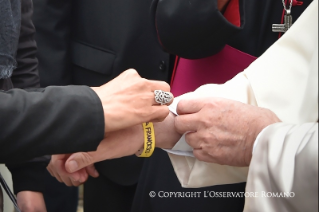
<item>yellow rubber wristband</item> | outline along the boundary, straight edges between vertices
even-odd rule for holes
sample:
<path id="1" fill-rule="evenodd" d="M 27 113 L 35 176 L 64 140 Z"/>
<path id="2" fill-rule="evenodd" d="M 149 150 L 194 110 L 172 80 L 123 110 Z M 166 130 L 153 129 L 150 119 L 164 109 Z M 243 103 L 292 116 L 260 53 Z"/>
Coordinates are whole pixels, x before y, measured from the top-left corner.
<path id="1" fill-rule="evenodd" d="M 145 122 L 147 123 L 143 123 L 144 139 L 144 148 L 142 152 L 139 156 L 140 157 L 149 157 L 153 154 L 155 147 L 155 134 L 154 127 L 152 122 Z"/>

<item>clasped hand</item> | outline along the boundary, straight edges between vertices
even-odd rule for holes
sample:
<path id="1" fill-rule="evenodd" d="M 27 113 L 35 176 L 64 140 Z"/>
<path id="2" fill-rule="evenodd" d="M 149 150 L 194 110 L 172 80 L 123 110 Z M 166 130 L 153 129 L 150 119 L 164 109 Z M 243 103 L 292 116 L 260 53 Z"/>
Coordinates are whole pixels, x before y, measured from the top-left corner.
<path id="1" fill-rule="evenodd" d="M 97 94 L 101 100 L 104 112 L 105 126 L 105 133 L 126 128 L 141 123 L 151 121 L 162 121 L 169 113 L 169 108 L 165 105 L 160 105 L 155 101 L 154 90 L 161 90 L 166 92 L 170 92 L 170 87 L 167 83 L 162 81 L 148 80 L 141 78 L 135 70 L 129 69 L 121 74 L 116 78 L 100 87 L 96 87 L 92 88 Z"/>
<path id="2" fill-rule="evenodd" d="M 111 81 L 99 87 L 92 88 L 97 94 L 101 101 L 104 113 L 105 127 L 105 134 L 103 139 L 95 152 L 83 152 L 70 155 L 53 155 L 50 163 L 48 167 L 49 172 L 61 182 L 65 183 L 69 186 L 76 186 L 85 181 L 89 175 L 97 177 L 98 173 L 95 169 L 93 163 L 107 159 L 116 158 L 134 154 L 143 146 L 143 139 L 136 138 L 140 142 L 131 142 L 134 136 L 138 136 L 143 137 L 141 123 L 152 121 L 154 122 L 163 121 L 169 113 L 168 105 L 161 105 L 155 101 L 155 97 L 154 90 L 161 90 L 165 92 L 170 92 L 170 87 L 166 82 L 160 81 L 148 80 L 141 78 L 135 70 L 129 69 Z M 77 172 L 69 174 L 75 171 Z"/>
<path id="3" fill-rule="evenodd" d="M 223 165 L 240 166 L 249 166 L 252 155 L 252 148 L 258 134 L 267 126 L 280 121 L 278 117 L 270 110 L 241 103 L 241 102 L 220 98 L 203 98 L 195 99 L 181 100 L 177 107 L 178 116 L 172 119 L 172 114 L 165 119 L 164 123 L 158 123 L 168 135 L 164 137 L 166 141 L 170 137 L 176 137 L 172 140 L 177 143 L 176 135 L 180 135 L 184 133 L 189 132 L 186 136 L 186 141 L 193 149 L 194 156 L 199 160 Z M 68 185 L 78 185 L 86 181 L 88 174 L 96 178 L 98 174 L 94 167 L 93 163 L 103 160 L 133 154 L 140 148 L 143 143 L 143 134 L 141 125 L 137 125 L 132 127 L 110 133 L 108 137 L 101 142 L 96 152 L 82 153 L 75 153 L 69 157 L 53 156 L 48 169 L 53 176 L 56 176 L 59 181 L 64 182 Z M 173 120 L 174 131 L 172 125 L 166 120 Z M 119 151 L 117 147 L 121 147 Z M 161 147 L 168 148 L 163 146 L 157 146 Z"/>

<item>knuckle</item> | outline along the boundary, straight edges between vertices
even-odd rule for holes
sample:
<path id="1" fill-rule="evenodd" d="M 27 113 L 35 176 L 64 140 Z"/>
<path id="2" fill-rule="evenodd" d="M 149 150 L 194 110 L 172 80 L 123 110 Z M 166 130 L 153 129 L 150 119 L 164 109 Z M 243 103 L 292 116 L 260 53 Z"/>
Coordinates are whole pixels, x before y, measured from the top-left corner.
<path id="1" fill-rule="evenodd" d="M 91 155 L 85 152 L 82 153 L 81 162 L 83 162 L 85 164 L 91 164 L 92 160 L 92 159 Z"/>
<path id="2" fill-rule="evenodd" d="M 184 110 L 185 112 L 185 107 L 187 104 L 188 103 L 184 100 L 182 100 L 178 102 L 176 110 L 178 114 L 181 114 Z"/>
<path id="3" fill-rule="evenodd" d="M 167 82 L 161 81 L 161 87 L 163 91 L 170 91 L 170 86 Z"/>
<path id="4" fill-rule="evenodd" d="M 131 68 L 129 70 L 128 68 L 125 72 L 128 74 L 133 75 L 137 75 L 137 71 L 135 69 Z"/>

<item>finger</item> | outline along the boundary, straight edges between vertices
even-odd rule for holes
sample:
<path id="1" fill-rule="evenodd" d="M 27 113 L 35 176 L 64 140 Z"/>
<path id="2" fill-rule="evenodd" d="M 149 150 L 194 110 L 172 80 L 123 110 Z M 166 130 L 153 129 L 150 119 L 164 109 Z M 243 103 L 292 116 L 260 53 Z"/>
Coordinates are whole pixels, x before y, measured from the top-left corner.
<path id="1" fill-rule="evenodd" d="M 176 110 L 179 115 L 190 114 L 198 112 L 202 109 L 204 105 L 204 101 L 201 99 L 181 99 L 177 105 L 177 110 Z"/>
<path id="2" fill-rule="evenodd" d="M 52 172 L 50 164 L 46 167 L 47 169 L 47 170 L 50 174 L 53 178 L 54 177 L 53 172 Z"/>
<path id="3" fill-rule="evenodd" d="M 94 158 L 89 154 L 91 153 L 84 152 L 80 152 L 78 153 L 72 154 L 68 159 L 65 164 L 65 169 L 66 167 L 67 172 L 72 173 L 88 166 L 94 163 L 95 163 Z"/>
<path id="4" fill-rule="evenodd" d="M 92 165 L 90 165 L 85 168 L 88 174 L 93 177 L 96 178 L 100 175 L 99 174 L 94 165 L 93 163 Z"/>
<path id="5" fill-rule="evenodd" d="M 86 169 L 82 168 L 84 169 L 81 169 L 77 171 L 72 173 L 68 173 L 68 175 L 72 181 L 73 182 L 77 182 L 81 184 L 85 182 L 88 176 Z"/>
<path id="6" fill-rule="evenodd" d="M 170 85 L 167 83 L 163 81 L 151 80 L 147 80 L 147 81 L 149 84 L 152 92 L 156 90 L 161 90 L 165 92 L 170 92 Z"/>
<path id="7" fill-rule="evenodd" d="M 64 161 L 60 160 L 57 160 L 56 164 L 57 172 L 59 175 L 59 176 L 63 183 L 64 183 L 68 186 L 72 186 L 72 184 L 71 180 L 68 175 L 68 174 L 65 169 L 64 166 Z"/>
<path id="8" fill-rule="evenodd" d="M 61 178 L 64 184 L 70 187 L 71 186 L 73 186 L 71 179 L 65 176 L 61 177 Z"/>
<path id="9" fill-rule="evenodd" d="M 73 173 L 69 173 L 70 179 L 74 182 L 80 184 L 81 184 L 87 181 L 89 175 L 88 174 L 86 169 L 84 168 L 81 169 Z"/>
<path id="10" fill-rule="evenodd" d="M 169 110 L 167 106 L 163 105 L 164 106 L 157 106 L 152 107 L 152 114 L 150 118 L 151 119 L 146 121 L 149 121 L 160 122 L 164 120 L 169 114 L 170 111 Z"/>
<path id="11" fill-rule="evenodd" d="M 166 105 L 168 106 L 169 105 L 173 102 L 174 98 L 174 96 L 173 94 L 169 92 L 165 92 L 161 90 L 157 90 L 153 92 L 151 97 L 150 98 L 152 99 L 153 105 L 157 106 Z"/>
<path id="12" fill-rule="evenodd" d="M 193 149 L 202 149 L 201 145 L 202 141 L 199 139 L 198 134 L 197 132 L 189 132 L 191 133 L 187 133 L 185 136 L 186 143 L 190 145 Z"/>
<path id="13" fill-rule="evenodd" d="M 58 173 L 59 172 L 55 172 L 54 175 L 54 176 L 57 180 L 58 181 L 61 183 L 63 183 L 62 179 Z"/>
<path id="14" fill-rule="evenodd" d="M 71 178 L 72 182 L 72 185 L 76 187 L 77 187 L 82 184 L 84 183 L 82 183 L 77 181 L 73 181 Z"/>
<path id="15" fill-rule="evenodd" d="M 178 132 L 182 134 L 183 134 L 186 132 L 193 132 L 197 131 L 199 124 L 199 118 L 197 114 L 190 114 L 188 115 L 180 115 L 175 117 L 175 127 Z"/>
<path id="16" fill-rule="evenodd" d="M 62 182 L 62 181 L 58 173 L 53 169 L 51 169 L 51 173 L 50 171 L 52 177 L 56 178 L 57 181 Z"/>
<path id="17" fill-rule="evenodd" d="M 136 70 L 131 68 L 132 69 L 128 69 L 121 73 L 119 76 L 134 78 L 135 77 L 141 78 L 137 71 Z"/>
<path id="18" fill-rule="evenodd" d="M 59 173 L 61 169 L 62 168 L 58 166 L 62 163 L 59 163 L 60 160 L 54 160 L 52 161 L 51 159 L 51 171 L 53 175 L 58 181 L 62 183 L 63 182 L 61 177 Z"/>

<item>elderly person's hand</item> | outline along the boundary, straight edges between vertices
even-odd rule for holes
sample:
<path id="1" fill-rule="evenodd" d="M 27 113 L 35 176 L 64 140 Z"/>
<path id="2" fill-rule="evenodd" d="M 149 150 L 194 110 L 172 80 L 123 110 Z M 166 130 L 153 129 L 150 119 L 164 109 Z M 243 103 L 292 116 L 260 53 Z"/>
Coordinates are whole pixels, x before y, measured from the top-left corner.
<path id="1" fill-rule="evenodd" d="M 241 166 L 249 166 L 251 159 L 253 145 L 258 134 L 267 126 L 280 121 L 278 117 L 270 110 L 241 103 L 236 101 L 220 98 L 200 98 L 202 99 L 181 100 L 176 108 L 179 116 L 175 118 L 175 128 L 181 133 L 189 132 L 186 136 L 186 142 L 195 149 L 193 151 L 195 157 L 202 161 L 217 163 L 222 165 Z"/>
<path id="2" fill-rule="evenodd" d="M 166 82 L 149 80 L 140 77 L 136 71 L 131 69 L 125 71 L 113 80 L 99 87 L 91 87 L 97 94 L 101 100 L 104 112 L 105 126 L 105 133 L 133 126 L 142 123 L 152 121 L 163 121 L 169 113 L 168 104 L 173 100 L 173 96 L 171 93 L 171 101 L 167 103 L 167 105 L 161 105 L 155 101 L 155 97 L 154 90 L 161 90 L 165 92 L 170 92 L 170 87 Z"/>

